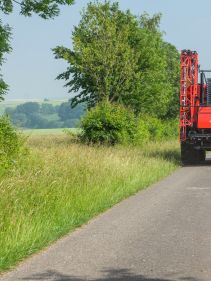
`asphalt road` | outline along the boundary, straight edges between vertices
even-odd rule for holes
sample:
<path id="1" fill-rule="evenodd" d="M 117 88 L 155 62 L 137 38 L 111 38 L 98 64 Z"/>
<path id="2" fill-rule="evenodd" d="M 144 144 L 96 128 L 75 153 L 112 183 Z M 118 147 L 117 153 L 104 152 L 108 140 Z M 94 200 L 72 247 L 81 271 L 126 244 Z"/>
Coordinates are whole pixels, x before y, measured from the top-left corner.
<path id="1" fill-rule="evenodd" d="M 92 221 L 87 225 L 56 243 L 47 250 L 28 259 L 15 270 L 0 277 L 0 281 L 33 281 L 37 280 L 58 281 L 121 281 L 174 281 L 178 280 L 187 281 L 211 281 L 211 164 L 195 167 L 185 167 L 180 169 L 170 177 L 126 200 Z"/>

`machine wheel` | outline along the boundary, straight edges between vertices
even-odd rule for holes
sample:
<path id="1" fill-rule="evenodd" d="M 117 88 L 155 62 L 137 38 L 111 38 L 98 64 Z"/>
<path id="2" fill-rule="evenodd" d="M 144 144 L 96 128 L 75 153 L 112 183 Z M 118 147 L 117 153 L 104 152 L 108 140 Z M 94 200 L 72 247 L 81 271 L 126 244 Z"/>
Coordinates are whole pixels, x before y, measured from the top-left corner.
<path id="1" fill-rule="evenodd" d="M 204 162 L 206 158 L 206 151 L 204 150 L 199 150 L 199 154 L 200 162 Z"/>
<path id="2" fill-rule="evenodd" d="M 181 161 L 183 165 L 191 165 L 198 164 L 205 161 L 206 155 L 206 154 L 205 150 L 198 150 L 194 149 L 193 145 L 186 143 L 181 143 Z"/>

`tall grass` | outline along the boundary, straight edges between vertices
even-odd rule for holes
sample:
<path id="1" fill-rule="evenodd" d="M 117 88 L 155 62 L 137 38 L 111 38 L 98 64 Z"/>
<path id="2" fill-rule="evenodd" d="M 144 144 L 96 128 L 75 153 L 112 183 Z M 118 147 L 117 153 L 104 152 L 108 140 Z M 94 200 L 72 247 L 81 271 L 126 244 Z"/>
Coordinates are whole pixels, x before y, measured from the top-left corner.
<path id="1" fill-rule="evenodd" d="M 176 169 L 179 164 L 178 147 L 176 141 L 149 144 L 142 147 L 90 147 L 71 143 L 66 137 L 62 136 L 33 136 L 28 140 L 31 148 L 31 154 L 20 163 L 16 168 L 1 177 L 0 188 L 0 271 L 8 269 L 19 261 L 67 233 L 118 202 L 166 176 Z"/>

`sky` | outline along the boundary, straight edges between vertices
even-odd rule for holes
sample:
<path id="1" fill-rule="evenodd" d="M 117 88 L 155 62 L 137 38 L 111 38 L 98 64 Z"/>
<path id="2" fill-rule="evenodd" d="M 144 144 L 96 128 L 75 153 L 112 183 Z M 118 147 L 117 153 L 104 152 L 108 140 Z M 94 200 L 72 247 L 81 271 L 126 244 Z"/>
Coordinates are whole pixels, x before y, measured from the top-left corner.
<path id="1" fill-rule="evenodd" d="M 80 11 L 85 7 L 90 0 L 75 0 L 75 5 L 62 7 L 60 15 L 53 20 L 46 21 L 35 15 L 29 18 L 19 15 L 18 5 L 12 14 L 1 17 L 4 23 L 8 23 L 12 28 L 12 34 L 11 44 L 13 51 L 6 58 L 6 62 L 3 66 L 3 76 L 10 88 L 8 93 L 5 99 L 41 99 L 45 98 L 52 99 L 59 99 L 70 98 L 67 88 L 63 87 L 64 81 L 55 80 L 56 76 L 65 70 L 68 64 L 61 60 L 55 60 L 51 49 L 59 45 L 71 48 L 72 45 L 71 36 L 73 29 L 80 21 Z M 211 69 L 211 37 L 209 34 L 209 27 L 211 24 L 211 1 L 209 0 L 141 0 L 119 0 L 120 8 L 124 10 L 130 9 L 133 14 L 139 15 L 146 11 L 151 15 L 160 12 L 162 13 L 161 30 L 166 32 L 164 36 L 165 40 L 175 45 L 179 50 L 186 49 L 198 50 L 199 58 L 202 68 Z"/>

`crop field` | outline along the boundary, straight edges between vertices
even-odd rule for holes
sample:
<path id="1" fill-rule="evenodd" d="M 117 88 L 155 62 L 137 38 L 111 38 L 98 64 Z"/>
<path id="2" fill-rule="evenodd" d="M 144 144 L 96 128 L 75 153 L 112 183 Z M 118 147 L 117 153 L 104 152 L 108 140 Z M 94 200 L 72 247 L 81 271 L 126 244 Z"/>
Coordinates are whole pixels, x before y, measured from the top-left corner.
<path id="1" fill-rule="evenodd" d="M 150 143 L 141 147 L 124 147 L 120 146 L 112 147 L 87 146 L 75 143 L 72 139 L 64 134 L 41 134 L 37 132 L 28 138 L 29 153 L 19 160 L 11 170 L 0 175 L 0 250 L 0 271 L 6 270 L 27 256 L 47 246 L 60 237 L 85 223 L 95 216 L 122 200 L 170 174 L 179 166 L 179 151 L 177 141 L 165 141 L 161 143 Z"/>

